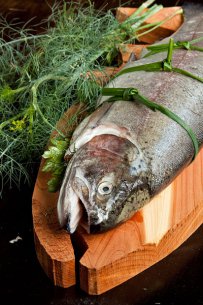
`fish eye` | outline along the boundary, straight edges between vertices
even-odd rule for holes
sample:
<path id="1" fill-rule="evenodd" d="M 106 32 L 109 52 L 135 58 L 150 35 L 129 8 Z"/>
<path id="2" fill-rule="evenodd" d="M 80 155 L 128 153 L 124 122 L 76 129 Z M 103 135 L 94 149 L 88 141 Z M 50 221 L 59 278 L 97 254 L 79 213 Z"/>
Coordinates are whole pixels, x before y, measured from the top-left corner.
<path id="1" fill-rule="evenodd" d="M 106 195 L 110 194 L 113 188 L 113 185 L 111 183 L 107 182 L 102 182 L 98 187 L 98 191 L 100 195 Z"/>

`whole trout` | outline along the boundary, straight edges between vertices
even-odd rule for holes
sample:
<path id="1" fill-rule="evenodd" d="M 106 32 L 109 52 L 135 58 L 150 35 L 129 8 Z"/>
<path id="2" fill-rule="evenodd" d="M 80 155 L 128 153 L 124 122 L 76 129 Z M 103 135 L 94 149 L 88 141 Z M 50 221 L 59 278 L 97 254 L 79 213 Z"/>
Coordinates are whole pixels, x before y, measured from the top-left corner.
<path id="1" fill-rule="evenodd" d="M 96 111 L 82 122 L 76 130 L 73 136 L 71 145 L 66 153 L 66 157 L 74 152 L 73 156 L 68 165 L 58 199 L 58 216 L 61 227 L 66 226 L 70 234 L 75 231 L 79 223 L 83 225 L 89 233 L 103 231 L 113 227 L 129 218 L 169 184 L 192 160 L 194 153 L 193 143 L 185 130 L 174 121 L 158 111 L 154 112 L 145 106 L 136 102 L 126 101 L 107 102 L 108 97 L 104 97 L 97 102 L 101 105 Z M 151 100 L 168 108 L 182 118 L 193 130 L 201 146 L 203 142 L 203 84 L 189 77 L 173 72 L 147 72 L 141 71 L 121 75 L 109 83 L 109 87 L 127 88 L 134 87 L 142 94 Z M 200 77 L 203 77 L 203 52 L 191 50 L 175 49 L 173 56 L 172 66 L 186 70 Z M 203 35 L 203 9 L 198 9 L 185 21 L 183 26 L 174 37 L 174 41 L 190 41 Z M 166 51 L 128 64 L 128 67 L 164 60 L 166 56 Z M 203 47 L 202 41 L 195 45 Z"/>

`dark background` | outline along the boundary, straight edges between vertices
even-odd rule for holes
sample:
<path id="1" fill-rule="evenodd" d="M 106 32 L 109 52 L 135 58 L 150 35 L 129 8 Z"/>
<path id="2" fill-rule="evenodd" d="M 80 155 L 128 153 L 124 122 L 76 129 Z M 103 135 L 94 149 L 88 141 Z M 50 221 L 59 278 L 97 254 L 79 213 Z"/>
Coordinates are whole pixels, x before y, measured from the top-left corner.
<path id="1" fill-rule="evenodd" d="M 38 263 L 34 247 L 32 221 L 31 200 L 34 182 L 30 186 L 26 185 L 21 185 L 21 191 L 13 188 L 4 190 L 3 196 L 0 200 L 0 305 L 66 305 L 108 305 L 139 305 L 159 304 L 172 305 L 203 305 L 203 225 L 180 247 L 165 259 L 134 278 L 104 294 L 100 296 L 89 296 L 83 292 L 76 286 L 65 289 L 54 287 L 51 282 L 46 276 Z M 25 22 L 35 15 L 34 23 L 48 16 L 50 9 L 47 1 L 32 0 L 30 1 L 4 1 L 0 0 L 0 12 L 4 14 L 9 19 L 17 18 Z M 156 1 L 169 6 L 186 3 L 186 1 Z M 106 7 L 113 7 L 118 5 L 120 1 L 110 1 Z M 18 235 L 23 239 L 13 244 L 8 242 L 13 239 Z M 108 1 L 96 1 L 96 7 L 104 6 Z M 32 181 L 35 181 L 37 166 L 34 171 Z M 138 4 L 142 1 L 131 1 L 132 5 Z"/>
<path id="2" fill-rule="evenodd" d="M 63 2 L 60 0 L 20 0 L 0 0 L 0 14 L 7 17 L 8 20 L 14 19 L 18 19 L 21 21 L 26 22 L 31 19 L 33 19 L 30 24 L 35 24 L 43 19 L 47 18 L 51 11 L 51 6 L 55 3 Z M 126 6 L 131 6 L 135 7 L 139 5 L 145 1 L 141 0 L 127 1 L 117 0 L 95 0 L 97 1 L 92 1 L 97 9 L 101 8 L 105 8 L 106 10 L 110 8 L 114 8 L 120 5 L 124 5 L 124 3 L 129 4 Z M 157 0 L 156 3 L 158 4 L 162 4 L 165 6 L 183 5 L 184 0 Z M 79 2 L 83 3 L 88 0 L 72 0 L 75 2 Z M 201 2 L 201 0 L 196 0 L 196 2 Z M 69 1 L 65 1 L 68 3 Z"/>

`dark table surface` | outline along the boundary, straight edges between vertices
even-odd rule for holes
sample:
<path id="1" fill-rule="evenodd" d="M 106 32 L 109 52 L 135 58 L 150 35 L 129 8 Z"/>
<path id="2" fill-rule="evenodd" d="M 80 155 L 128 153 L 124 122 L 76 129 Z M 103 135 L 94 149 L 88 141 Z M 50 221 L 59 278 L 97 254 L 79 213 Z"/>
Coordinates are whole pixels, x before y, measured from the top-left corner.
<path id="1" fill-rule="evenodd" d="M 21 186 L 21 192 L 15 189 L 5 190 L 3 197 L 0 201 L 0 305 L 87 305 L 149 305 L 153 304 L 174 305 L 203 305 L 203 225 L 183 244 L 179 248 L 166 258 L 142 273 L 123 284 L 100 296 L 89 296 L 80 290 L 77 285 L 70 288 L 64 289 L 58 287 L 54 287 L 43 271 L 37 260 L 34 247 L 31 206 L 32 187 L 25 186 Z M 22 239 L 12 245 L 9 241 L 15 239 L 19 235 Z"/>

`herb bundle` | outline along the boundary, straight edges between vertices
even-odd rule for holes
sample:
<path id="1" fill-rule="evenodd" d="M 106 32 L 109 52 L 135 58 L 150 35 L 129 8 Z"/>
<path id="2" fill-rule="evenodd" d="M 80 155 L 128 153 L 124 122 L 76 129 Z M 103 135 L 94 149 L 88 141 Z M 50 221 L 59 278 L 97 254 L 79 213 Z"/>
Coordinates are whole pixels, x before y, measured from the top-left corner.
<path id="1" fill-rule="evenodd" d="M 130 17 L 120 25 L 111 12 L 96 11 L 93 6 L 89 3 L 88 7 L 82 7 L 72 3 L 68 8 L 65 3 L 62 8 L 55 7 L 47 22 L 47 28 L 45 34 L 33 35 L 27 30 L 19 29 L 8 24 L 2 19 L 0 23 L 2 35 L 0 39 L 0 178 L 1 192 L 6 183 L 19 185 L 22 179 L 29 179 L 29 170 L 33 165 L 41 157 L 51 132 L 56 129 L 56 123 L 67 108 L 74 103 L 82 102 L 86 104 L 87 111 L 93 111 L 101 88 L 94 71 L 98 70 L 105 74 L 104 66 L 112 64 L 117 56 L 120 44 L 137 39 L 137 33 L 146 19 L 163 7 L 155 4 L 145 12 L 145 8 L 150 6 L 155 0 L 148 0 Z M 62 139 L 66 136 L 58 130 L 58 133 Z M 2 38 L 5 31 L 9 41 Z"/>

